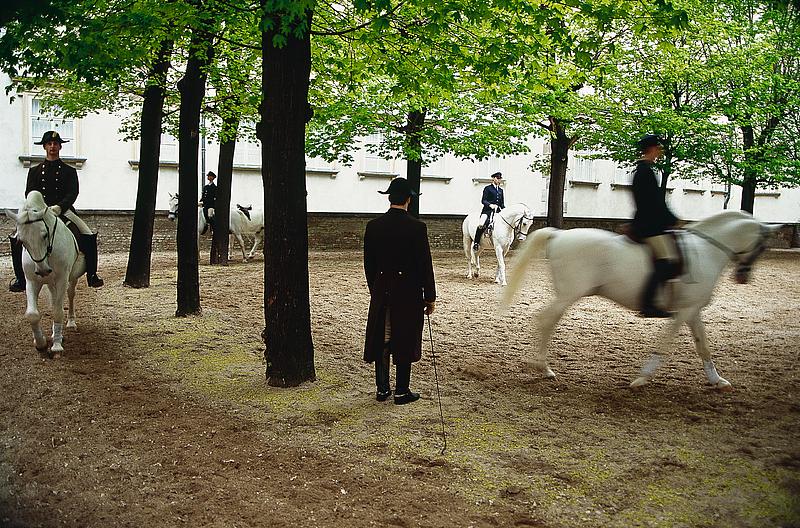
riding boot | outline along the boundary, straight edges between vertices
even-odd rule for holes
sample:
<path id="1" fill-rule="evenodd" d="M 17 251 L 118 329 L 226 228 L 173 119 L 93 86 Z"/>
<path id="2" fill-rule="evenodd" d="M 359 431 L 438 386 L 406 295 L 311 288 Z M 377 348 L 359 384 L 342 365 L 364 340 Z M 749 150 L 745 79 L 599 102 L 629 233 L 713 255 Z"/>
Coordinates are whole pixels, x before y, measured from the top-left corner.
<path id="1" fill-rule="evenodd" d="M 103 286 L 104 282 L 97 274 L 98 257 L 97 242 L 97 233 L 93 234 L 81 234 L 78 239 L 79 247 L 84 254 L 87 280 L 88 286 L 96 288 Z"/>
<path id="2" fill-rule="evenodd" d="M 390 358 L 390 353 L 387 345 L 380 357 L 376 359 L 375 364 L 376 392 L 376 401 L 385 401 L 391 394 L 389 378 Z"/>
<path id="3" fill-rule="evenodd" d="M 14 292 L 24 292 L 26 288 L 26 281 L 22 265 L 22 244 L 15 236 L 9 236 L 9 238 L 11 249 L 12 261 L 15 277 L 15 278 L 9 285 L 9 291 Z"/>
<path id="4" fill-rule="evenodd" d="M 479 226 L 476 230 L 473 246 L 473 250 L 477 251 L 479 249 L 480 245 L 480 241 L 485 228 L 484 226 Z"/>
<path id="5" fill-rule="evenodd" d="M 669 312 L 654 306 L 654 301 L 656 293 L 660 285 L 673 276 L 673 264 L 667 259 L 660 259 L 655 261 L 654 270 L 649 279 L 644 291 L 642 299 L 642 308 L 639 313 L 641 317 L 656 318 L 667 318 L 673 315 Z"/>
<path id="6" fill-rule="evenodd" d="M 205 235 L 210 225 L 210 220 L 206 209 L 203 209 L 203 214 L 205 221 L 205 223 L 202 230 L 200 234 Z"/>
<path id="7" fill-rule="evenodd" d="M 395 363 L 396 369 L 396 383 L 394 399 L 394 404 L 401 405 L 417 401 L 421 396 L 417 393 L 411 392 L 409 388 L 411 372 L 411 363 Z"/>

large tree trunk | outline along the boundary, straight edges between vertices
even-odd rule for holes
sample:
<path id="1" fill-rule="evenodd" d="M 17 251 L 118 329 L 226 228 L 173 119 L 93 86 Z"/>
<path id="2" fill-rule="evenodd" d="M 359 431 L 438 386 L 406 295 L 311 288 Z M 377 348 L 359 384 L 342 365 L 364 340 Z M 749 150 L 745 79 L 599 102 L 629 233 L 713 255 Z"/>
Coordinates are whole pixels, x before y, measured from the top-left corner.
<path id="1" fill-rule="evenodd" d="M 421 178 L 422 158 L 420 133 L 424 125 L 426 114 L 426 109 L 421 111 L 415 110 L 410 112 L 407 117 L 407 123 L 405 128 L 406 140 L 409 151 L 419 153 L 417 159 L 412 159 L 412 157 L 408 157 L 407 162 L 407 179 L 412 189 L 419 193 L 421 189 Z M 408 210 L 411 215 L 418 218 L 420 208 L 419 204 L 420 198 L 416 197 L 412 197 Z"/>
<path id="2" fill-rule="evenodd" d="M 239 115 L 232 116 L 225 111 L 226 117 L 222 128 L 226 133 L 225 138 L 220 145 L 217 178 L 217 188 L 215 204 L 216 227 L 213 233 L 212 244 L 210 254 L 210 264 L 215 265 L 228 265 L 228 260 L 230 235 L 229 234 L 229 226 L 233 162 L 235 151 L 237 130 L 239 122 Z"/>
<path id="3" fill-rule="evenodd" d="M 307 25 L 302 39 L 290 34 L 283 48 L 274 47 L 275 28 L 281 28 L 278 20 L 263 26 L 273 28 L 262 33 L 262 88 L 263 96 L 259 137 L 262 143 L 262 175 L 264 187 L 264 209 L 266 229 L 264 235 L 264 304 L 265 326 L 263 336 L 265 345 L 266 377 L 269 385 L 287 387 L 315 379 L 313 340 L 311 334 L 308 259 L 308 242 L 304 144 L 306 123 L 311 117 L 308 95 L 311 62 L 309 29 L 311 24 L 312 10 L 306 12 Z"/>
<path id="4" fill-rule="evenodd" d="M 148 76 L 147 87 L 144 92 L 140 129 L 140 145 L 138 186 L 136 204 L 124 285 L 136 288 L 150 287 L 152 245 L 159 166 L 161 132 L 164 102 L 166 90 L 165 84 L 173 46 L 173 41 L 163 41 L 157 59 Z"/>
<path id="5" fill-rule="evenodd" d="M 754 204 L 755 192 L 757 184 L 757 176 L 752 168 L 755 164 L 751 163 L 747 163 L 744 171 L 742 187 L 741 209 L 752 214 L 754 210 Z M 755 144 L 755 137 L 753 127 L 749 125 L 741 127 L 743 143 L 743 150 L 746 161 L 753 155 L 753 151 Z"/>
<path id="6" fill-rule="evenodd" d="M 200 112 L 205 90 L 206 76 L 204 70 L 210 61 L 210 49 L 207 45 L 208 35 L 204 32 L 195 29 L 191 41 L 185 74 L 177 85 L 181 96 L 179 111 L 179 194 L 177 236 L 177 305 L 176 316 L 186 316 L 201 313 L 199 285 L 198 224 L 198 151 L 200 136 Z"/>
<path id="7" fill-rule="evenodd" d="M 563 228 L 563 206 L 566 175 L 568 164 L 568 153 L 572 142 L 566 134 L 566 125 L 556 118 L 550 118 L 551 142 L 550 177 L 548 199 L 547 225 L 552 227 Z"/>

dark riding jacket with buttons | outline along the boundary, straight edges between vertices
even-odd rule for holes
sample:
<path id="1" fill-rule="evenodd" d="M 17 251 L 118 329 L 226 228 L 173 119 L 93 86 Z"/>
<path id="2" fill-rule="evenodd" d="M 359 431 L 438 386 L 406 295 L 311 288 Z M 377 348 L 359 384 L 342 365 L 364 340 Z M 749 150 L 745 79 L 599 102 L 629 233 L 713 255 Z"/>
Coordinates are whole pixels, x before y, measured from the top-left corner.
<path id="1" fill-rule="evenodd" d="M 483 191 L 482 198 L 483 210 L 482 208 L 481 214 L 490 214 L 492 211 L 490 204 L 495 204 L 499 206 L 498 211 L 504 209 L 504 194 L 503 189 L 499 186 L 495 187 L 493 183 L 485 187 Z"/>
<path id="2" fill-rule="evenodd" d="M 678 218 L 671 212 L 666 203 L 665 196 L 657 181 L 653 165 L 650 161 L 639 160 L 635 169 L 632 184 L 632 189 L 636 210 L 632 225 L 633 233 L 641 239 L 663 234 L 666 229 L 675 225 Z"/>
<path id="3" fill-rule="evenodd" d="M 45 161 L 31 168 L 28 173 L 25 196 L 32 190 L 37 190 L 42 193 L 45 202 L 48 206 L 59 205 L 63 214 L 71 209 L 75 211 L 73 205 L 78 196 L 79 190 L 77 170 L 60 159 L 52 161 Z"/>
<path id="4" fill-rule="evenodd" d="M 391 327 L 391 337 L 389 346 L 395 365 L 416 362 L 421 358 L 425 302 L 436 301 L 435 281 L 426 225 L 401 209 L 391 208 L 383 215 L 370 221 L 367 225 L 364 237 L 364 270 L 371 297 L 365 338 L 364 361 L 371 362 L 382 356 L 384 348 L 384 338 L 386 311 L 388 307 Z"/>

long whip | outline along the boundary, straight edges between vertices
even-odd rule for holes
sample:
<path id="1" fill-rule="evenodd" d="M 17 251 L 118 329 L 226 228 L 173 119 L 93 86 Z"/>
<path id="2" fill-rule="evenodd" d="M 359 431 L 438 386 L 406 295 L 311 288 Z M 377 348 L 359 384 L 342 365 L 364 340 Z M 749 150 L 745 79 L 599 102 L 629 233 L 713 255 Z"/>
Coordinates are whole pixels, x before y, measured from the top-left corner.
<path id="1" fill-rule="evenodd" d="M 432 332 L 432 328 L 430 320 L 430 315 L 426 313 L 429 331 L 429 337 L 431 345 L 431 349 L 436 385 L 437 398 L 439 407 L 443 441 L 443 446 L 441 452 L 443 456 L 447 447 L 447 442 L 441 397 L 436 362 L 436 358 L 433 341 Z"/>

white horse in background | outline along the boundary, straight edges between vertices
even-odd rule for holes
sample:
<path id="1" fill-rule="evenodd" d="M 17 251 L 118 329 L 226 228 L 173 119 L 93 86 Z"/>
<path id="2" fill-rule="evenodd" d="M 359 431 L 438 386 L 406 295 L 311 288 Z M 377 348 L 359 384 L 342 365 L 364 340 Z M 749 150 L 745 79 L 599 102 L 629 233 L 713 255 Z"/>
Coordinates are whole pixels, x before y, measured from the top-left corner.
<path id="1" fill-rule="evenodd" d="M 246 262 L 254 256 L 259 244 L 263 238 L 264 224 L 264 218 L 263 211 L 250 209 L 246 213 L 238 207 L 235 209 L 231 209 L 229 217 L 229 233 L 235 237 L 241 249 L 244 261 Z M 169 193 L 169 205 L 168 218 L 174 221 L 177 217 L 179 195 Z M 206 221 L 201 205 L 198 208 L 198 241 L 201 234 L 206 229 Z M 254 237 L 254 243 L 248 254 L 245 253 L 244 235 L 250 236 Z"/>
<path id="2" fill-rule="evenodd" d="M 533 222 L 534 216 L 525 204 L 519 203 L 510 206 L 494 214 L 493 227 L 490 235 L 487 229 L 481 238 L 481 242 L 478 251 L 473 250 L 473 239 L 480 221 L 480 213 L 474 213 L 467 216 L 462 223 L 462 232 L 463 246 L 467 262 L 466 278 L 478 278 L 480 273 L 480 254 L 485 249 L 493 247 L 498 263 L 494 282 L 503 286 L 507 286 L 505 262 L 504 257 L 508 252 L 515 238 L 524 241 Z"/>
<path id="3" fill-rule="evenodd" d="M 553 228 L 544 228 L 536 231 L 521 250 L 510 283 L 503 296 L 502 305 L 506 307 L 520 287 L 530 260 L 545 248 L 556 298 L 538 314 L 537 321 L 540 333 L 537 353 L 527 362 L 529 367 L 547 377 L 555 377 L 547 362 L 547 347 L 555 327 L 565 311 L 575 302 L 585 296 L 600 295 L 614 301 L 631 310 L 640 310 L 641 295 L 652 269 L 651 256 L 647 246 L 634 243 L 625 236 L 597 229 L 560 230 Z M 680 326 L 686 322 L 691 331 L 709 383 L 718 390 L 730 390 L 731 384 L 719 375 L 712 360 L 700 312 L 710 301 L 718 278 L 729 261 L 736 265 L 735 279 L 740 283 L 748 282 L 752 264 L 765 248 L 765 240 L 780 226 L 768 226 L 759 222 L 746 212 L 726 211 L 689 225 L 680 240 L 684 256 L 684 275 L 661 289 L 660 299 L 663 306 L 674 312 L 655 344 L 655 351 L 630 386 L 635 387 L 649 383 L 662 361 L 662 356 L 671 346 Z M 671 286 L 671 295 L 663 294 Z"/>
<path id="4" fill-rule="evenodd" d="M 23 206 L 17 214 L 5 209 L 6 216 L 16 222 L 17 238 L 23 245 L 22 264 L 26 280 L 26 296 L 27 306 L 24 318 L 30 323 L 33 332 L 35 348 L 41 353 L 47 353 L 48 344 L 41 327 L 41 315 L 38 308 L 38 300 L 42 287 L 46 285 L 49 289 L 53 314 L 52 343 L 49 351 L 53 358 L 59 358 L 63 352 L 64 295 L 68 292 L 68 328 L 76 328 L 74 312 L 74 297 L 78 278 L 85 273 L 85 264 L 83 254 L 79 252 L 78 245 L 75 237 L 62 221 L 45 204 L 42 194 L 35 190 L 29 193 Z"/>

